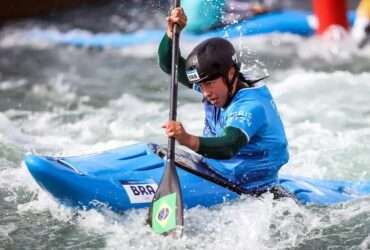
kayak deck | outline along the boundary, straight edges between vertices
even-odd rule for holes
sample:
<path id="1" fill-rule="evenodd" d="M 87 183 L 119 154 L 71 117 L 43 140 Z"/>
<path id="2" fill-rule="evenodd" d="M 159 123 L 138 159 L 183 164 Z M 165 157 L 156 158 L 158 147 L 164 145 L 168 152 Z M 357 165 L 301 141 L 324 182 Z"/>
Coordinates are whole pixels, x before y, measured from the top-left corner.
<path id="1" fill-rule="evenodd" d="M 128 209 L 148 207 L 158 186 L 164 170 L 165 162 L 160 156 L 164 154 L 162 148 L 155 144 L 140 143 L 95 154 L 67 157 L 56 157 L 29 155 L 24 160 L 29 171 L 39 185 L 62 203 L 69 206 L 87 208 L 95 208 L 104 204 L 115 211 L 124 211 Z M 223 187 L 227 181 L 210 169 L 199 163 L 199 155 L 188 153 L 177 149 L 176 162 L 185 207 L 189 208 L 200 205 L 207 207 L 222 203 L 229 200 L 235 200 L 241 196 L 227 188 Z M 305 177 L 287 176 L 280 176 L 279 185 L 288 192 L 301 204 L 329 205 L 348 201 L 370 195 L 370 182 L 359 182 L 318 180 Z"/>

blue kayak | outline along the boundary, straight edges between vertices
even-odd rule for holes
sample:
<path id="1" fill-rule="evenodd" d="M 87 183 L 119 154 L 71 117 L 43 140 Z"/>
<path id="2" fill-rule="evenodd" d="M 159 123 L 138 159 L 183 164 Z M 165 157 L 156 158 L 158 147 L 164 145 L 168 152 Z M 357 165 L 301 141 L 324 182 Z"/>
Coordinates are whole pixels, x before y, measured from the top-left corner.
<path id="1" fill-rule="evenodd" d="M 231 38 L 264 34 L 276 32 L 277 33 L 290 33 L 305 36 L 309 36 L 315 33 L 315 26 L 312 21 L 312 13 L 307 11 L 291 10 L 283 10 L 264 14 L 256 16 L 247 20 L 210 31 L 198 34 L 191 33 L 184 31 L 181 37 L 183 41 L 193 41 L 210 37 L 226 37 Z M 65 33 L 60 33 L 55 31 L 45 30 L 33 30 L 26 35 L 31 39 L 34 39 L 56 43 L 64 44 L 79 47 L 102 48 L 122 48 L 146 44 L 159 43 L 164 34 L 164 29 L 158 30 L 143 30 L 133 33 L 97 33 L 99 34 L 69 32 Z M 354 12 L 350 11 L 348 15 L 349 22 L 353 23 L 355 16 Z"/>
<path id="2" fill-rule="evenodd" d="M 104 205 L 115 211 L 120 212 L 130 209 L 148 207 L 152 199 L 164 170 L 165 165 L 163 148 L 155 144 L 147 144 L 141 143 L 110 150 L 96 154 L 68 157 L 56 157 L 29 155 L 24 160 L 29 171 L 38 184 L 64 205 L 80 208 L 97 208 Z M 240 197 L 237 187 L 233 190 L 225 187 L 225 179 L 201 163 L 200 156 L 192 153 L 176 149 L 176 164 L 182 190 L 184 204 L 187 209 L 199 205 L 206 207 L 237 199 Z M 304 177 L 280 176 L 278 187 L 299 203 L 317 205 L 330 205 L 349 201 L 370 195 L 370 182 L 361 182 L 317 180 Z"/>

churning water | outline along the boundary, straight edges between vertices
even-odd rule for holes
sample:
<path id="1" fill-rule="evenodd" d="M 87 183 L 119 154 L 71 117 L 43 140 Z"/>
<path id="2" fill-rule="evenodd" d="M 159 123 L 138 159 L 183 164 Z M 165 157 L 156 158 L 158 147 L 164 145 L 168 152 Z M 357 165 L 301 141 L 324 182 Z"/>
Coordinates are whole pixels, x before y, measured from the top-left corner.
<path id="1" fill-rule="evenodd" d="M 28 172 L 20 163 L 27 152 L 56 155 L 90 153 L 140 141 L 166 143 L 161 126 L 168 116 L 168 76 L 161 72 L 157 64 L 155 44 L 120 50 L 92 50 L 48 44 L 34 44 L 19 36 L 20 30 L 35 26 L 34 21 L 25 21 L 26 25 L 5 27 L 0 38 L 0 249 L 232 249 L 370 249 L 370 198 L 330 207 L 300 206 L 291 201 L 273 201 L 269 195 L 257 200 L 245 197 L 238 201 L 211 208 L 198 207 L 185 212 L 185 233 L 182 239 L 165 238 L 153 234 L 145 224 L 146 210 L 131 211 L 121 215 L 106 210 L 77 211 L 61 206 L 37 186 Z M 339 41 L 334 34 L 329 40 L 275 34 L 234 40 L 236 46 L 242 46 L 242 52 L 249 57 L 248 65 L 271 75 L 267 82 L 276 100 L 285 124 L 290 146 L 291 161 L 281 170 L 285 173 L 325 179 L 370 180 L 370 49 L 359 51 L 347 37 Z M 184 88 L 180 88 L 178 117 L 192 133 L 201 133 L 203 117 L 200 96 Z M 194 44 L 181 44 L 184 56 Z"/>

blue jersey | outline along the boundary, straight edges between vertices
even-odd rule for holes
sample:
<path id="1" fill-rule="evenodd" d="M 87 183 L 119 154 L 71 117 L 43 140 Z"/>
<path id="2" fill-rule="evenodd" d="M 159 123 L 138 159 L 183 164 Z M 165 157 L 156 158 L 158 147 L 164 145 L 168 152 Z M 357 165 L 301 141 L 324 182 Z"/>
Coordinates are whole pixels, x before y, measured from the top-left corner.
<path id="1" fill-rule="evenodd" d="M 206 116 L 205 121 L 204 136 L 208 137 L 223 136 L 225 127 L 232 127 L 240 129 L 246 136 L 248 142 L 233 158 L 225 160 L 219 160 L 208 158 L 204 158 L 207 164 L 216 171 L 230 180 L 243 186 L 248 190 L 261 189 L 274 185 L 277 179 L 277 174 L 280 168 L 288 161 L 289 157 L 287 146 L 287 141 L 283 125 L 277 109 L 269 90 L 265 85 L 260 84 L 257 87 L 240 89 L 234 96 L 230 104 L 225 108 L 218 108 L 204 100 L 204 104 Z M 199 92 L 199 87 L 194 88 Z"/>

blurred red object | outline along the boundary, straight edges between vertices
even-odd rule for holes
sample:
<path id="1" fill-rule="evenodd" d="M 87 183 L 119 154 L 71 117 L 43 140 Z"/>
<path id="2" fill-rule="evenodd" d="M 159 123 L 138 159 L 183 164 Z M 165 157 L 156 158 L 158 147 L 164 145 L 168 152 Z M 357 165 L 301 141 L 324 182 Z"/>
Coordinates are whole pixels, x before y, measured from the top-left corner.
<path id="1" fill-rule="evenodd" d="M 346 13 L 347 11 L 347 5 L 346 0 L 313 0 L 313 11 L 317 18 L 318 22 L 318 29 L 316 30 L 316 34 L 323 34 L 329 27 L 333 25 L 340 26 L 347 30 L 349 29 L 349 27 Z"/>

